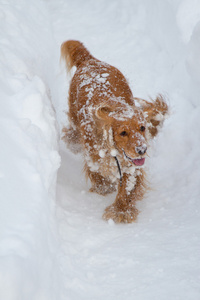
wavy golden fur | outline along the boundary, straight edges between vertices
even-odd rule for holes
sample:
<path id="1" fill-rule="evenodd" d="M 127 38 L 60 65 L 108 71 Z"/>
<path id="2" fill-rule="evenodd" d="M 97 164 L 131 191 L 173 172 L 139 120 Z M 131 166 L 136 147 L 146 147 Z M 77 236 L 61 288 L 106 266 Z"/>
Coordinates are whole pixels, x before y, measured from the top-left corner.
<path id="1" fill-rule="evenodd" d="M 114 191 L 117 189 L 117 195 L 113 204 L 106 208 L 103 217 L 105 220 L 112 219 L 117 223 L 121 222 L 130 223 L 136 220 L 138 212 L 136 206 L 136 201 L 142 199 L 146 190 L 144 166 L 149 140 L 156 136 L 168 111 L 168 106 L 160 94 L 155 100 L 150 102 L 142 99 L 133 97 L 132 92 L 123 74 L 116 68 L 93 57 L 83 44 L 78 41 L 71 40 L 62 44 L 61 49 L 61 56 L 65 61 L 68 70 L 76 65 L 76 71 L 70 83 L 69 96 L 69 109 L 68 116 L 70 123 L 69 128 L 63 128 L 63 139 L 71 150 L 76 153 L 82 151 L 84 155 L 86 177 L 89 178 L 92 184 L 90 191 L 105 195 Z"/>

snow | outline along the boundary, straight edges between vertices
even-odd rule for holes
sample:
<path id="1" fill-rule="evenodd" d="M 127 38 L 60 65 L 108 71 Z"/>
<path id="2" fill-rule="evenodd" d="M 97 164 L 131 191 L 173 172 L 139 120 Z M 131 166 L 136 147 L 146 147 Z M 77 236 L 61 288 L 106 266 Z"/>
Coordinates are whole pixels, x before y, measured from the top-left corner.
<path id="1" fill-rule="evenodd" d="M 200 38 L 200 5 L 198 0 L 140 0 L 92 1 L 36 0 L 31 2 L 24 0 L 9 0 L 0 2 L 0 88 L 0 121 L 1 125 L 0 172 L 0 299 L 10 300 L 119 299 L 141 300 L 158 299 L 163 300 L 174 299 L 200 300 L 200 273 L 199 268 L 200 250 L 200 158 L 199 154 L 200 140 L 200 103 L 199 99 L 200 85 L 200 62 L 199 58 Z M 59 64 L 60 44 L 67 39 L 76 39 L 82 41 L 95 57 L 119 68 L 129 80 L 134 96 L 147 99 L 161 93 L 169 100 L 171 114 L 165 122 L 161 132 L 153 144 L 146 163 L 147 174 L 151 189 L 137 207 L 141 212 L 136 223 L 116 225 L 112 220 L 102 221 L 103 210 L 114 200 L 114 194 L 104 197 L 88 192 L 89 186 L 84 179 L 82 155 L 73 155 L 60 140 L 62 127 L 67 125 L 67 98 L 70 76 L 66 76 L 65 68 Z M 102 74 L 101 82 L 107 81 L 107 74 Z"/>
<path id="2" fill-rule="evenodd" d="M 116 149 L 111 149 L 111 153 L 110 151 L 111 156 L 116 157 L 118 153 Z"/>
<path id="3" fill-rule="evenodd" d="M 99 156 L 102 158 L 106 157 L 105 156 L 105 151 L 101 149 L 99 152 Z"/>
<path id="4" fill-rule="evenodd" d="M 47 28 L 50 24 L 46 15 L 47 9 L 43 2 L 38 2 L 33 5 L 29 4 L 24 1 L 9 1 L 1 4 L 1 42 L 0 46 L 1 54 L 1 73 L 0 78 L 1 92 L 1 116 L 0 120 L 1 124 L 0 187 L 1 192 L 0 227 L 0 299 L 7 299 L 55 299 L 58 292 L 59 281 L 53 274 L 59 270 L 56 261 L 56 252 L 58 248 L 56 221 L 54 217 L 55 211 L 55 194 L 57 170 L 60 164 L 60 157 L 58 153 L 58 134 L 56 128 L 55 114 L 51 104 L 48 83 L 48 73 L 52 71 L 52 64 L 47 68 L 52 53 L 47 54 L 46 50 L 51 46 L 51 34 L 48 34 Z"/>

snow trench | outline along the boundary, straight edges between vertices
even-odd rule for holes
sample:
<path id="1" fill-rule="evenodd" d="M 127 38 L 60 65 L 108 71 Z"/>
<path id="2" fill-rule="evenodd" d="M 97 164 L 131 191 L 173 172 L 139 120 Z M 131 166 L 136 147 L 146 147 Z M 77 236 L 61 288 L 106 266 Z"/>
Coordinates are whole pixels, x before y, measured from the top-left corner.
<path id="1" fill-rule="evenodd" d="M 199 280 L 200 242 L 199 216 L 200 206 L 200 160 L 199 156 L 200 140 L 200 104 L 199 100 L 200 68 L 199 52 L 200 44 L 200 5 L 198 0 L 118 0 L 114 1 L 50 0 L 1 0 L 0 5 L 0 146 L 0 300 L 103 300 L 120 300 L 179 299 L 200 300 Z M 59 139 L 62 126 L 66 126 L 67 93 L 70 79 L 59 64 L 60 44 L 67 39 L 76 39 L 82 41 L 94 56 L 119 68 L 129 80 L 134 95 L 144 99 L 162 92 L 169 100 L 171 113 L 147 158 L 147 173 L 152 189 L 138 206 L 141 212 L 135 224 L 117 224 L 102 221 L 103 210 L 114 201 L 115 194 L 103 197 L 89 193 L 82 170 L 83 161 L 81 156 L 72 154 Z"/>

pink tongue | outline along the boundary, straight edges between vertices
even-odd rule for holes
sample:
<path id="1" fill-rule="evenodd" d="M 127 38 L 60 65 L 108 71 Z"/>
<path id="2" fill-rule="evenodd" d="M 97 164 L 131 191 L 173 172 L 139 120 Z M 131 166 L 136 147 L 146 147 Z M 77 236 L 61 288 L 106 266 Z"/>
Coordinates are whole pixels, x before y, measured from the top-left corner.
<path id="1" fill-rule="evenodd" d="M 145 158 L 140 158 L 142 159 L 134 159 L 133 162 L 136 166 L 142 166 L 144 164 L 145 160 Z"/>

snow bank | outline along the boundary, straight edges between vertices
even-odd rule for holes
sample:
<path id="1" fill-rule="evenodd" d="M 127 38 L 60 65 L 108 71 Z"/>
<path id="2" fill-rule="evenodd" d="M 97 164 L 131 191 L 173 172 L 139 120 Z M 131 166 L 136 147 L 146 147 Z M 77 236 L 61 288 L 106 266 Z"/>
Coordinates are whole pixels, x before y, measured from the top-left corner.
<path id="1" fill-rule="evenodd" d="M 56 176 L 60 161 L 57 149 L 57 135 L 54 112 L 52 108 L 49 90 L 49 85 L 54 75 L 53 64 L 48 64 L 54 54 L 52 45 L 53 41 L 49 28 L 50 26 L 48 12 L 44 3 L 40 0 L 32 2 L 21 0 L 16 1 L 9 0 L 0 3 L 0 13 L 1 17 L 0 26 L 1 39 L 0 44 L 0 98 L 0 138 L 1 142 L 0 153 L 0 274 L 0 298 L 6 300 L 30 300 L 59 299 L 59 294 L 57 289 L 59 273 L 56 263 L 56 225 L 54 219 L 55 208 L 54 208 Z"/>

